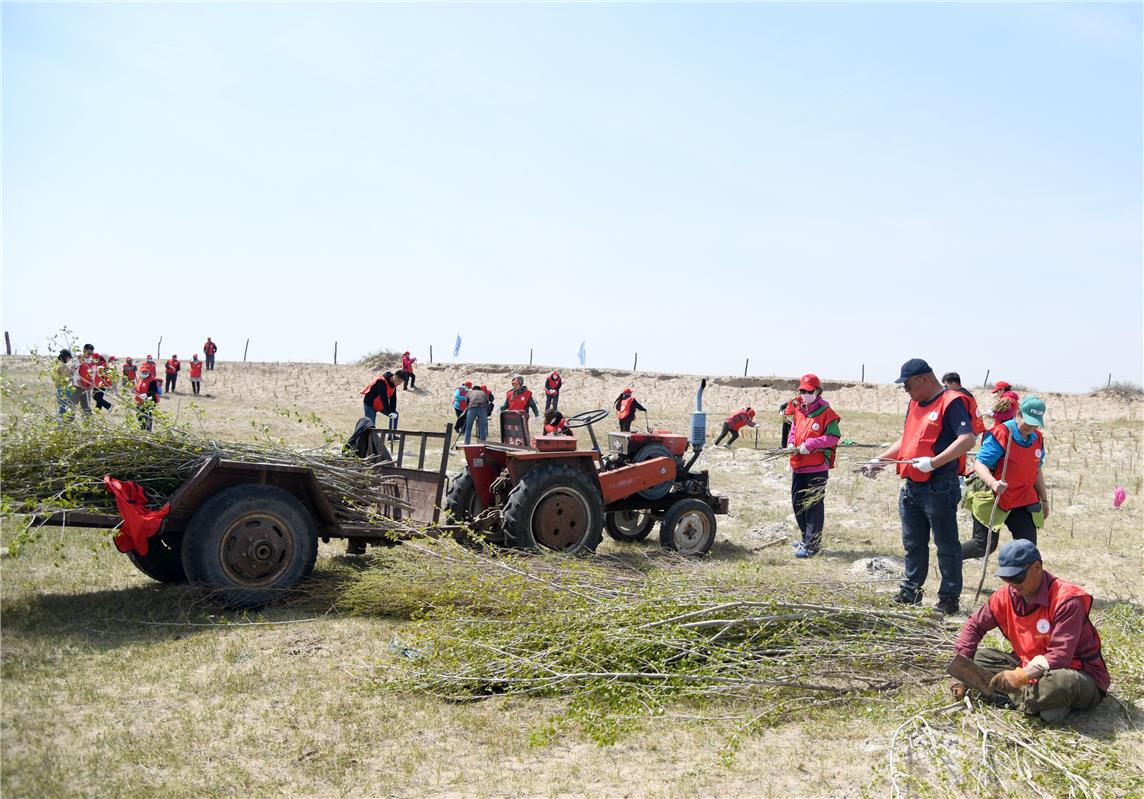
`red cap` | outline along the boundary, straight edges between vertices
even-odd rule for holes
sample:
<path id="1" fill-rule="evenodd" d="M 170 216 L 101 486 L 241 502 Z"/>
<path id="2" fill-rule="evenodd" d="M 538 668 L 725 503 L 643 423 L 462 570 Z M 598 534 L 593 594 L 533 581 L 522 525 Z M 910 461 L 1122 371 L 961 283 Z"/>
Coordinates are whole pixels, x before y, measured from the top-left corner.
<path id="1" fill-rule="evenodd" d="M 999 381 L 995 383 L 995 387 L 991 393 L 998 394 L 1008 391 L 1011 387 L 1009 383 L 1005 381 Z"/>
<path id="2" fill-rule="evenodd" d="M 819 390 L 821 387 L 821 382 L 817 376 L 812 373 L 804 374 L 800 379 L 799 386 L 799 390 Z"/>
<path id="3" fill-rule="evenodd" d="M 468 388 L 472 388 L 474 384 L 470 381 L 464 381 L 463 385 Z"/>
<path id="4" fill-rule="evenodd" d="M 753 419 L 756 415 L 755 409 L 751 408 L 747 408 L 746 412 L 748 417 Z"/>
<path id="5" fill-rule="evenodd" d="M 630 388 L 625 388 L 621 393 L 624 395 L 631 395 L 632 393 L 632 389 Z"/>

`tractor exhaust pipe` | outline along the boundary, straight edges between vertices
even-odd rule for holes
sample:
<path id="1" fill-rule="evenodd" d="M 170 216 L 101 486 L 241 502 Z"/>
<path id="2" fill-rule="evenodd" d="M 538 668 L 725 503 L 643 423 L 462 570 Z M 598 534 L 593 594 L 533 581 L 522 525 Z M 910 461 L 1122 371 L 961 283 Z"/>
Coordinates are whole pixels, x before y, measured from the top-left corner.
<path id="1" fill-rule="evenodd" d="M 691 426 L 689 442 L 695 453 L 682 470 L 687 473 L 700 455 L 705 443 L 706 435 L 706 415 L 702 408 L 702 398 L 707 382 L 705 378 L 701 382 L 696 397 L 696 408 L 691 417 Z"/>

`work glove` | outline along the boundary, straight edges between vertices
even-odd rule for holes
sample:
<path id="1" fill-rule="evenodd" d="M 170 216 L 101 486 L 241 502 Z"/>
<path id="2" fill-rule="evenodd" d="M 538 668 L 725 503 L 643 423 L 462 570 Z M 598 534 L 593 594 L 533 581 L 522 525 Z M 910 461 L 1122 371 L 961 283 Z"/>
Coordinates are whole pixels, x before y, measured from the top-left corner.
<path id="1" fill-rule="evenodd" d="M 951 682 L 949 687 L 950 693 L 954 701 L 959 702 L 963 700 L 966 694 L 967 686 L 961 681 L 955 680 Z"/>
<path id="2" fill-rule="evenodd" d="M 995 485 L 992 488 L 992 490 L 995 495 L 999 495 L 1005 492 L 1008 487 L 1008 483 L 1004 481 L 996 481 Z"/>
<path id="3" fill-rule="evenodd" d="M 800 445 L 797 449 L 798 454 L 802 455 L 806 455 L 810 454 L 810 450 L 808 448 L 805 443 Z"/>
<path id="4" fill-rule="evenodd" d="M 394 420 L 398 419 L 398 413 L 396 412 L 392 412 L 388 414 L 389 418 Z"/>
<path id="5" fill-rule="evenodd" d="M 885 464 L 876 458 L 870 460 L 859 469 L 859 472 L 864 476 L 870 479 L 876 478 L 877 474 L 885 468 Z"/>
<path id="6" fill-rule="evenodd" d="M 994 675 L 989 682 L 989 689 L 994 692 L 1004 692 L 1012 694 L 1019 692 L 1028 684 L 1028 677 L 1024 669 L 1020 668 L 1002 671 Z"/>
<path id="7" fill-rule="evenodd" d="M 922 473 L 928 473 L 934 470 L 931 457 L 920 457 L 912 460 L 912 466 Z"/>

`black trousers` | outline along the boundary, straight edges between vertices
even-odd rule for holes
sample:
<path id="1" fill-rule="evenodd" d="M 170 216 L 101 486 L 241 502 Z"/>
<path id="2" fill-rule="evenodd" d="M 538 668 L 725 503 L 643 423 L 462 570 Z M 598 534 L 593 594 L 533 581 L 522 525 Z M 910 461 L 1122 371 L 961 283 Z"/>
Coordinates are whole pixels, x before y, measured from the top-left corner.
<path id="1" fill-rule="evenodd" d="M 199 395 L 200 393 L 201 380 L 196 380 L 192 379 L 191 382 L 192 388 L 194 395 Z"/>
<path id="2" fill-rule="evenodd" d="M 93 391 L 93 397 L 97 410 L 104 410 L 112 408 L 112 404 L 104 398 L 104 391 L 101 389 L 97 389 Z"/>
<path id="3" fill-rule="evenodd" d="M 621 432 L 630 432 L 632 423 L 635 417 L 635 413 L 633 415 L 625 419 L 623 418 L 619 419 L 619 427 Z"/>
<path id="4" fill-rule="evenodd" d="M 1037 541 L 1037 529 L 1029 505 L 1010 510 L 1004 524 L 1012 535 L 1013 539 L 1028 539 L 1035 545 Z M 989 530 L 987 526 L 974 517 L 972 539 L 961 543 L 963 559 L 970 558 L 982 558 L 986 553 L 986 547 Z M 988 550 L 990 554 L 995 551 L 998 545 L 999 534 L 995 534 Z"/>
<path id="5" fill-rule="evenodd" d="M 167 374 L 165 378 L 165 384 L 164 391 L 167 392 L 173 391 L 175 389 L 177 378 L 177 374 Z"/>
<path id="6" fill-rule="evenodd" d="M 739 437 L 738 431 L 732 429 L 728 423 L 724 422 L 723 425 L 722 430 L 714 443 L 715 446 L 718 446 L 724 437 L 729 434 L 728 447 Z"/>
<path id="7" fill-rule="evenodd" d="M 802 544 L 808 549 L 816 551 L 820 548 L 825 514 L 825 489 L 828 479 L 828 471 L 805 474 L 793 473 L 791 491 L 792 503 L 797 523 L 802 534 Z"/>
<path id="8" fill-rule="evenodd" d="M 205 368 L 208 370 L 214 370 L 215 362 L 215 357 L 212 353 L 205 356 Z"/>
<path id="9" fill-rule="evenodd" d="M 559 394 L 554 395 L 546 395 L 545 406 L 545 411 L 552 410 L 554 411 L 558 410 Z"/>

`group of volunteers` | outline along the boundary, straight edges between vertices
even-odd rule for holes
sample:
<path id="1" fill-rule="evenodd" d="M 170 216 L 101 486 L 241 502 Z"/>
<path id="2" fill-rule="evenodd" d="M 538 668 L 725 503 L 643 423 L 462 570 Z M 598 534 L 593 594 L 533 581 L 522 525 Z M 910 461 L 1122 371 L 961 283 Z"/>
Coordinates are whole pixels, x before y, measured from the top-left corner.
<path id="1" fill-rule="evenodd" d="M 91 343 L 84 345 L 78 358 L 67 348 L 59 350 L 53 376 L 60 419 L 72 415 L 77 407 L 86 415 L 110 409 L 121 388 L 132 391 L 138 420 L 143 429 L 151 430 L 153 420 L 152 413 L 163 394 L 177 392 L 177 382 L 183 366 L 177 355 L 173 355 L 164 363 L 162 382 L 155 358 L 151 354 L 139 360 L 129 356 L 124 358 L 121 366 L 116 366 L 117 356 L 97 353 Z M 204 359 L 200 360 L 196 352 L 186 365 L 193 395 L 200 395 L 204 370 L 213 371 L 217 346 L 209 336 L 203 346 Z"/>

